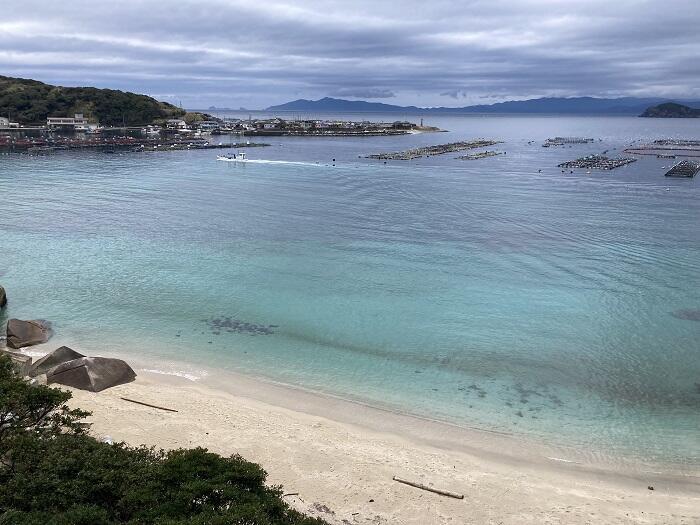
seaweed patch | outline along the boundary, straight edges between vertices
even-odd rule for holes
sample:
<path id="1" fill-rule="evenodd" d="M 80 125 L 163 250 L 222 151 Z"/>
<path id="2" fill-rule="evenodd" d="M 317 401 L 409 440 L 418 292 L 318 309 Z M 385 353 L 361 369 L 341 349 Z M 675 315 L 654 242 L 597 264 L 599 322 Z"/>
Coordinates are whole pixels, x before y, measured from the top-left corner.
<path id="1" fill-rule="evenodd" d="M 672 312 L 671 311 L 671 315 L 679 319 L 685 320 L 696 321 L 700 321 L 700 309 L 683 309 Z"/>
<path id="2" fill-rule="evenodd" d="M 230 317 L 211 317 L 213 318 L 203 320 L 208 326 L 214 335 L 219 335 L 223 332 L 231 333 L 246 334 L 255 336 L 260 335 L 271 335 L 275 333 L 274 329 L 280 327 L 277 325 L 264 325 L 247 322 Z"/>

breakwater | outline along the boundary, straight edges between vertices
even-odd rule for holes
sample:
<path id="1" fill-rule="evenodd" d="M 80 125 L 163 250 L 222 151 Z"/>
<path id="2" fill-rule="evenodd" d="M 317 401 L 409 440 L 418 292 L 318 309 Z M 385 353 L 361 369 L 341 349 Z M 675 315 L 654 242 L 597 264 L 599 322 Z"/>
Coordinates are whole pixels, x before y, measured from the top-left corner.
<path id="1" fill-rule="evenodd" d="M 85 138 L 81 137 L 60 136 L 53 137 L 18 138 L 0 137 L 0 151 L 10 153 L 44 154 L 62 150 L 81 150 L 85 149 L 100 150 L 108 152 L 119 151 L 159 151 L 205 149 L 247 148 L 268 146 L 270 144 L 241 142 L 237 143 L 213 143 L 200 139 L 166 139 L 142 138 L 125 136 Z"/>

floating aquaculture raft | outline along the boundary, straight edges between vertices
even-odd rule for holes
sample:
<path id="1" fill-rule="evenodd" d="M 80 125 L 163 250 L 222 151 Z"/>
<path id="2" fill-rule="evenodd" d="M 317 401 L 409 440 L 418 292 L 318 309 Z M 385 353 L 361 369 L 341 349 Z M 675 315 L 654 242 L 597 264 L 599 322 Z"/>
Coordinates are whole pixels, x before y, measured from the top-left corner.
<path id="1" fill-rule="evenodd" d="M 626 158 L 622 157 L 616 158 L 610 158 L 603 155 L 592 155 L 559 164 L 558 167 L 565 168 L 581 168 L 592 169 L 611 170 L 636 161 L 634 158 Z"/>
<path id="2" fill-rule="evenodd" d="M 491 157 L 500 155 L 504 154 L 502 152 L 490 151 L 481 152 L 460 156 L 456 158 L 463 160 L 477 160 L 483 158 Z"/>
<path id="3" fill-rule="evenodd" d="M 560 146 L 570 144 L 582 144 L 591 143 L 595 140 L 591 138 L 571 137 L 555 137 L 547 139 L 542 146 L 545 147 Z"/>
<path id="4" fill-rule="evenodd" d="M 700 140 L 670 139 L 660 139 L 651 143 L 628 147 L 623 151 L 636 155 L 655 155 L 660 158 L 691 157 L 700 157 Z"/>
<path id="5" fill-rule="evenodd" d="M 700 162 L 684 160 L 673 166 L 665 175 L 667 177 L 672 177 L 691 178 L 695 176 L 700 170 Z"/>
<path id="6" fill-rule="evenodd" d="M 409 160 L 426 156 L 438 155 L 448 153 L 477 148 L 482 147 L 486 147 L 494 145 L 499 142 L 491 140 L 477 139 L 479 140 L 458 142 L 417 148 L 399 152 L 393 152 L 368 155 L 366 158 L 382 160 Z"/>

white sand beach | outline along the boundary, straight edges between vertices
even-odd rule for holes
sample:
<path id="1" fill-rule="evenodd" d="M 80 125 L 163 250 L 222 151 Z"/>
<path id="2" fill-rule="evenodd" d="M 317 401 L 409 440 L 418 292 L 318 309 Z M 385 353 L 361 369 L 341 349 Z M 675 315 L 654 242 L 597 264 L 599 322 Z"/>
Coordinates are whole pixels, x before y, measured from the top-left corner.
<path id="1" fill-rule="evenodd" d="M 372 523 L 427 524 L 613 524 L 700 524 L 700 477 L 694 472 L 673 476 L 641 471 L 621 472 L 599 470 L 564 449 L 556 456 L 549 450 L 513 437 L 458 428 L 261 381 L 234 374 L 222 374 L 201 382 L 138 370 L 137 381 L 98 393 L 73 390 L 73 405 L 92 411 L 92 432 L 96 437 L 166 448 L 203 446 L 222 455 L 240 454 L 247 459 L 262 464 L 269 474 L 269 483 L 283 485 L 287 501 L 300 510 L 338 524 Z M 395 482 L 393 476 L 464 494 L 464 499 L 453 499 Z M 177 410 L 168 412 L 124 401 L 123 397 Z"/>

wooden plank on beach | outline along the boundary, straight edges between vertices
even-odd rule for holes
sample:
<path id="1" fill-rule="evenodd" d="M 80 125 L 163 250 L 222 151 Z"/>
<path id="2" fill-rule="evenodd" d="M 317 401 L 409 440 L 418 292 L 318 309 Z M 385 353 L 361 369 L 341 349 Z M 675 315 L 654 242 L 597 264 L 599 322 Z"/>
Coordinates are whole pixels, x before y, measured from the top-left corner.
<path id="1" fill-rule="evenodd" d="M 420 483 L 414 482 L 407 480 L 394 476 L 393 480 L 410 486 L 445 496 L 457 499 L 464 499 L 464 495 L 455 492 L 439 489 L 434 488 Z"/>
<path id="2" fill-rule="evenodd" d="M 159 406 L 127 398 L 123 397 L 121 397 L 122 400 L 133 403 L 153 408 L 166 411 L 173 412 L 178 412 L 178 410 L 173 409 Z"/>

